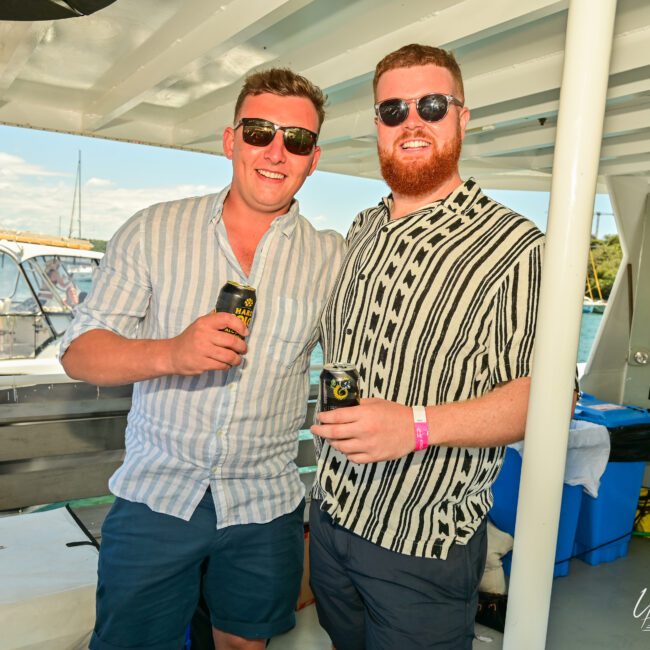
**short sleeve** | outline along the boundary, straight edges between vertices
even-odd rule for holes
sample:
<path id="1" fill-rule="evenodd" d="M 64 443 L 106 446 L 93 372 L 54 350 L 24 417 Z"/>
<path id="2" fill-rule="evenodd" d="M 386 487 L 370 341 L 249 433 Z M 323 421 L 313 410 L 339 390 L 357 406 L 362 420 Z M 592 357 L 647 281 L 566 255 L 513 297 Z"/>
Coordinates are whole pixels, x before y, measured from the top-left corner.
<path id="1" fill-rule="evenodd" d="M 127 338 L 137 338 L 139 326 L 146 314 L 149 306 L 151 294 L 151 284 L 149 268 L 143 252 L 143 212 L 135 215 L 118 230 L 108 244 L 107 250 L 93 276 L 93 284 L 90 292 L 85 301 L 77 307 L 74 320 L 65 332 L 60 348 L 59 357 L 63 356 L 64 352 L 73 340 L 85 332 L 95 329 L 108 330 Z"/>
<path id="2" fill-rule="evenodd" d="M 532 368 L 532 358 L 535 335 L 540 286 L 543 251 L 543 243 L 541 239 L 536 244 L 525 250 L 509 270 L 496 293 L 494 301 L 492 331 L 489 358 L 490 376 L 492 387 L 518 378 L 530 376 Z"/>

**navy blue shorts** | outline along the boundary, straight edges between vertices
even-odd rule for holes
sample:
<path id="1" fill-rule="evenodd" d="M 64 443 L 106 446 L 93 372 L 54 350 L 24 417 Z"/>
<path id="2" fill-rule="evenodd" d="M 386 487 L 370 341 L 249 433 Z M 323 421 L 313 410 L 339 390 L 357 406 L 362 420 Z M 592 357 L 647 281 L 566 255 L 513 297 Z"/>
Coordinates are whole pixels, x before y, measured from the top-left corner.
<path id="1" fill-rule="evenodd" d="M 265 639 L 287 631 L 295 625 L 295 609 L 302 575 L 304 542 L 303 525 L 304 500 L 294 512 L 264 524 L 237 525 L 218 530 L 211 493 L 207 492 L 189 522 L 167 515 L 154 512 L 147 506 L 117 498 L 103 525 L 99 560 L 96 623 L 90 646 L 91 650 L 123 650 L 128 647 L 146 650 L 179 650 L 187 627 L 197 606 L 201 584 L 213 627 L 228 633 L 249 639 Z"/>
<path id="2" fill-rule="evenodd" d="M 474 621 L 478 600 L 478 586 L 483 573 L 487 548 L 486 522 L 483 522 L 466 546 L 454 544 L 445 560 L 414 557 L 387 550 L 354 534 L 334 523 L 328 514 L 320 510 L 318 502 L 313 500 L 310 511 L 310 562 L 311 586 L 315 596 L 319 621 L 330 637 L 337 650 L 414 650 L 418 649 L 471 650 L 474 634 Z"/>

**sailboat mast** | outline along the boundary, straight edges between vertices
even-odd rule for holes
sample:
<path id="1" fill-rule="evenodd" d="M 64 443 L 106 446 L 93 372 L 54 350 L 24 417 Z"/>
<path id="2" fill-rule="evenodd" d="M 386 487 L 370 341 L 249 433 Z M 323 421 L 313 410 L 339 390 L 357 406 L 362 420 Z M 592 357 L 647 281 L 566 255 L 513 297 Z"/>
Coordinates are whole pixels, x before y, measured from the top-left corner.
<path id="1" fill-rule="evenodd" d="M 81 152 L 79 149 L 78 154 L 78 167 L 77 171 L 78 183 L 78 236 L 81 240 L 82 236 L 81 223 Z"/>
<path id="2" fill-rule="evenodd" d="M 77 167 L 73 200 L 68 237 L 72 238 L 73 232 L 75 209 L 76 205 L 77 207 L 78 237 L 81 238 L 81 152 L 79 149 L 78 154 L 78 163 Z"/>

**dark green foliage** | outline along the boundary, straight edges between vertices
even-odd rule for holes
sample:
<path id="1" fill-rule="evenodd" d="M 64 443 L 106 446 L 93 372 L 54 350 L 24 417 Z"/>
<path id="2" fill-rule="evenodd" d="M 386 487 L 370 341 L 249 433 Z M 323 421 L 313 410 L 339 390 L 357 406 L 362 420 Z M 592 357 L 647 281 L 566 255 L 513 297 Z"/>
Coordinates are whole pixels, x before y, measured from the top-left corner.
<path id="1" fill-rule="evenodd" d="M 106 240 L 90 239 L 89 240 L 93 246 L 93 250 L 96 251 L 104 253 L 106 250 L 106 246 L 107 242 Z"/>
<path id="2" fill-rule="evenodd" d="M 605 300 L 609 297 L 622 257 L 622 251 L 618 235 L 607 235 L 602 239 L 591 238 L 591 248 L 598 278 L 601 287 L 602 295 Z M 598 297 L 591 260 L 588 265 L 588 280 L 591 284 L 594 300 Z"/>

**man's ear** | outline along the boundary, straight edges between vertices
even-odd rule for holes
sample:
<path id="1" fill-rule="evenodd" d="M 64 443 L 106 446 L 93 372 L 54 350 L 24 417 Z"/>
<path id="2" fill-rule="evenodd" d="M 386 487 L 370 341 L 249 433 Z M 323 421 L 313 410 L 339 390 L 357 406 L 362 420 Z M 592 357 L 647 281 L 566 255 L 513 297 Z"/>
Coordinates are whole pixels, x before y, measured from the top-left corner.
<path id="1" fill-rule="evenodd" d="M 461 137 L 464 141 L 466 126 L 470 119 L 470 110 L 466 106 L 461 109 L 460 113 L 459 120 L 461 131 Z"/>
<path id="2" fill-rule="evenodd" d="M 308 175 L 309 176 L 314 172 L 317 166 L 321 153 L 321 149 L 319 146 L 315 146 L 313 156 L 312 162 L 309 170 Z"/>
<path id="3" fill-rule="evenodd" d="M 229 126 L 225 128 L 222 137 L 222 142 L 223 146 L 224 154 L 229 160 L 232 160 L 234 147 L 235 133 L 233 128 Z"/>

